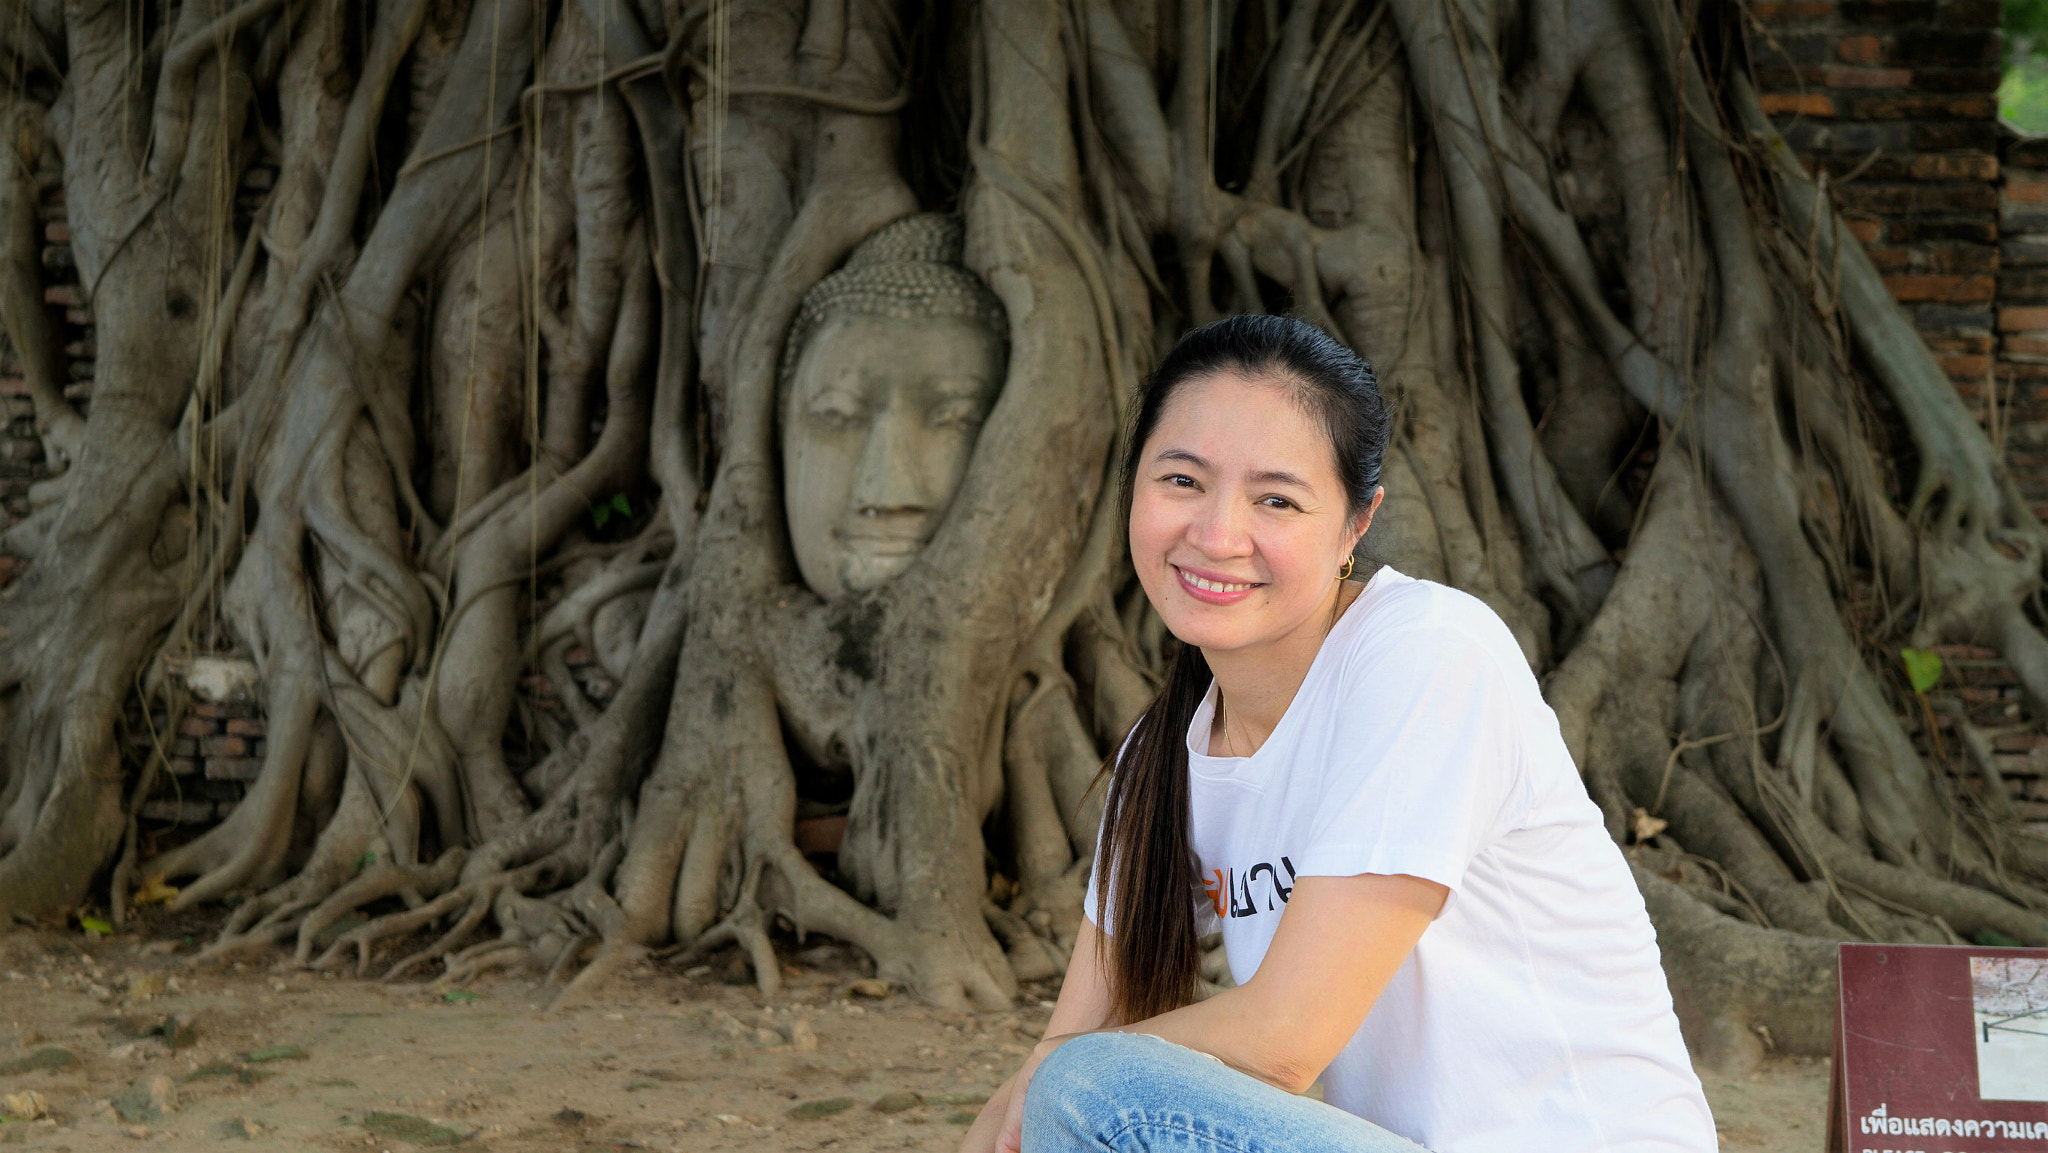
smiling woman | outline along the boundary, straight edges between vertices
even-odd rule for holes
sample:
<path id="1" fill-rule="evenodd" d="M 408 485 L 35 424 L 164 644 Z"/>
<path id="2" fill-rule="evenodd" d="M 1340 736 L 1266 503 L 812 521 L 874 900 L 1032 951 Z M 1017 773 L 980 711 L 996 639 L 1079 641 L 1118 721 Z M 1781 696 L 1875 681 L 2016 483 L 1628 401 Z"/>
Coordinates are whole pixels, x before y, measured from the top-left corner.
<path id="1" fill-rule="evenodd" d="M 1131 561 L 1148 600 L 1180 643 L 1164 688 L 1109 766 L 1103 826 L 1083 927 L 1044 1041 L 984 1110 L 966 1148 L 1048 1150 L 1183 1148 L 1190 1133 L 1203 1148 L 1458 1153 L 1509 1149 L 1675 1151 L 1713 1149 L 1715 1130 L 1684 1048 L 1645 905 L 1508 627 L 1477 598 L 1385 568 L 1354 584 L 1352 556 L 1377 511 L 1388 421 L 1372 370 L 1355 354 L 1304 320 L 1242 315 L 1187 333 L 1151 377 L 1124 452 Z M 1198 936 L 1220 931 L 1235 987 L 1197 999 Z M 1327 1104 L 1297 1096 L 1321 1077 Z"/>

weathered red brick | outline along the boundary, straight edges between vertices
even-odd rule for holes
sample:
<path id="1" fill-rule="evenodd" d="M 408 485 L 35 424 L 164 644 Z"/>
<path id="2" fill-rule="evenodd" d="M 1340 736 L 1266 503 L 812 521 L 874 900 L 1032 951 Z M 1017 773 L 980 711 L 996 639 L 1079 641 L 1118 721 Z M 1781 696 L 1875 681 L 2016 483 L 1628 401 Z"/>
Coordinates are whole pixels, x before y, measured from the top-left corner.
<path id="1" fill-rule="evenodd" d="M 2002 69 L 1995 65 L 1981 65 L 1954 67 L 1923 65 L 1913 69 L 1914 87 L 1927 92 L 1966 93 L 1995 93 L 2002 78 Z"/>
<path id="2" fill-rule="evenodd" d="M 1943 218 L 1897 217 L 1886 221 L 1886 235 L 1898 243 L 1926 243 L 1942 241 L 1956 241 L 1985 244 L 1996 243 L 1999 233 L 1998 221 L 1990 208 L 1970 210 L 1975 218 L 1950 216 Z M 1991 198 L 1995 203 L 1995 190 L 1983 186 L 1982 191 L 1992 194 Z"/>
<path id="3" fill-rule="evenodd" d="M 2006 337 L 2001 351 L 2007 355 L 2048 356 L 2048 337 L 2016 334 Z"/>
<path id="4" fill-rule="evenodd" d="M 1903 246 L 1874 246 L 1866 249 L 1873 263 L 1881 272 L 1902 272 L 1911 267 L 1914 250 Z"/>
<path id="5" fill-rule="evenodd" d="M 2002 13 L 2002 0 L 1950 0 L 1943 13 L 1943 23 L 1948 27 L 1955 29 L 1975 28 L 1992 29 L 1999 27 Z"/>
<path id="6" fill-rule="evenodd" d="M 2014 305 L 2048 303 L 2048 268 L 2031 267 L 2002 270 L 1998 275 L 1998 292 L 2001 300 Z"/>
<path id="7" fill-rule="evenodd" d="M 44 287 L 44 299 L 46 304 L 73 307 L 81 306 L 83 301 L 77 286 L 66 284 L 57 284 Z"/>
<path id="8" fill-rule="evenodd" d="M 1884 233 L 1884 224 L 1877 220 L 1865 218 L 1851 218 L 1844 221 L 1853 235 L 1867 245 L 1876 242 Z"/>
<path id="9" fill-rule="evenodd" d="M 1960 154 L 1925 154 L 1913 157 L 1907 170 L 1913 179 L 1928 180 L 1963 179 L 1983 181 L 1995 180 L 2000 172 L 1997 157 L 1984 153 Z"/>
<path id="10" fill-rule="evenodd" d="M 0 377 L 0 396 L 15 395 L 25 396 L 29 395 L 29 390 L 24 378 L 18 377 Z"/>
<path id="11" fill-rule="evenodd" d="M 52 244 L 64 244 L 70 242 L 71 232 L 67 222 L 60 220 L 47 222 L 44 227 L 44 233 L 46 241 Z"/>
<path id="12" fill-rule="evenodd" d="M 1928 267 L 1931 271 L 1961 273 L 1993 273 L 1999 270 L 1999 249 L 1990 245 L 1966 244 L 1950 244 L 1930 245 L 1927 252 Z"/>
<path id="13" fill-rule="evenodd" d="M 1754 84 L 1759 90 L 1784 90 L 1797 89 L 1808 86 L 1815 81 L 1809 80 L 1809 70 L 1790 64 L 1780 62 L 1758 65 L 1753 68 Z"/>
<path id="14" fill-rule="evenodd" d="M 1821 81 L 1824 86 L 1836 88 L 1888 89 L 1904 88 L 1911 85 L 1914 73 L 1910 69 L 1896 68 L 1858 68 L 1831 66 L 1822 70 Z"/>
<path id="15" fill-rule="evenodd" d="M 1889 92 L 1855 96 L 1847 101 L 1846 116 L 1870 120 L 1947 118 L 1990 122 L 1995 115 L 1995 99 L 1989 95 L 1911 92 Z"/>
<path id="16" fill-rule="evenodd" d="M 226 706 L 217 703 L 206 701 L 193 701 L 189 707 L 191 712 L 199 716 L 220 719 L 225 719 L 230 715 Z"/>
<path id="17" fill-rule="evenodd" d="M 1763 110 L 1770 114 L 1793 114 L 1823 117 L 1832 117 L 1837 115 L 1833 99 L 1823 93 L 1809 92 L 1805 93 L 1767 93 L 1760 97 Z"/>
<path id="18" fill-rule="evenodd" d="M 1885 275 L 1884 280 L 1895 299 L 1905 302 L 1931 301 L 1950 302 L 1968 302 L 1989 301 L 1993 298 L 1996 286 L 1995 277 L 1986 275 L 1920 274 Z"/>
<path id="19" fill-rule="evenodd" d="M 2005 307 L 1998 310 L 1998 329 L 2003 332 L 2048 331 L 2048 306 L 2029 306 L 2025 307 Z"/>
<path id="20" fill-rule="evenodd" d="M 248 737 L 260 737 L 266 735 L 266 721 L 259 717 L 239 718 L 229 718 L 226 724 L 226 732 L 233 735 Z"/>
<path id="21" fill-rule="evenodd" d="M 218 731 L 216 721 L 202 716 L 187 715 L 180 720 L 176 730 L 179 734 L 194 737 L 210 737 Z"/>
<path id="22" fill-rule="evenodd" d="M 1749 5 L 1749 11 L 1760 21 L 1822 19 L 1836 14 L 1837 4 L 1832 0 L 1757 0 Z"/>
<path id="23" fill-rule="evenodd" d="M 1838 55 L 1841 60 L 1851 63 L 1864 64 L 1878 63 L 1884 59 L 1885 44 L 1879 37 L 1872 35 L 1852 35 L 1842 39 L 1838 46 Z"/>
<path id="24" fill-rule="evenodd" d="M 218 757 L 207 759 L 205 763 L 205 777 L 216 780 L 254 781 L 260 774 L 263 762 L 257 758 Z"/>
<path id="25" fill-rule="evenodd" d="M 2002 197 L 2005 202 L 2019 204 L 2035 204 L 2048 203 L 2048 180 L 2008 178 L 2003 185 Z"/>
<path id="26" fill-rule="evenodd" d="M 77 327 L 87 327 L 93 323 L 91 313 L 83 308 L 66 308 L 64 315 L 67 323 Z"/>
<path id="27" fill-rule="evenodd" d="M 2001 129 L 1996 121 L 1987 117 L 1957 121 L 1934 121 L 1912 125 L 1912 147 L 1918 151 L 1948 151 L 1968 149 L 1989 150 L 1998 147 Z"/>
<path id="28" fill-rule="evenodd" d="M 1808 33 L 1781 33 L 1756 40 L 1753 47 L 1758 63 L 1788 63 L 1798 65 L 1821 65 L 1833 60 L 1838 33 L 1812 32 Z"/>
<path id="29" fill-rule="evenodd" d="M 1993 351 L 1994 341 L 1992 337 L 1986 334 L 1956 334 L 1938 333 L 1924 336 L 1929 348 L 1937 352 L 1956 352 L 1989 353 Z"/>
<path id="30" fill-rule="evenodd" d="M 208 758 L 219 757 L 231 758 L 245 756 L 248 751 L 247 741 L 243 737 L 226 735 L 216 735 L 201 739 L 201 753 Z"/>
<path id="31" fill-rule="evenodd" d="M 1908 23 L 1934 20 L 1938 14 L 1938 6 L 1935 0 L 1850 0 L 1841 7 L 1841 13 L 1851 25 L 1860 25 L 1882 23 Z"/>
<path id="32" fill-rule="evenodd" d="M 1987 29 L 1965 30 L 1915 29 L 1909 34 L 1899 37 L 1893 47 L 1891 58 L 1894 63 L 1961 66 L 1997 64 L 2000 57 L 2000 38 L 1996 32 Z"/>
<path id="33" fill-rule="evenodd" d="M 1972 379 L 1982 377 L 1990 368 L 1990 358 L 1982 355 L 1966 354 L 1937 354 L 1936 359 L 1943 369 L 1951 378 Z"/>
<path id="34" fill-rule="evenodd" d="M 1992 214 L 1998 207 L 1998 190 L 1982 182 L 1915 183 L 1868 183 L 1859 181 L 1839 187 L 1838 194 L 1845 207 L 1877 215 L 1898 216 L 1914 213 L 1957 215 Z M 1917 239 L 1969 239 L 1973 237 L 1943 236 L 1923 233 Z M 1904 235 L 1894 234 L 1897 241 L 1910 242 Z M 1994 223 L 1987 219 L 1982 224 Z"/>

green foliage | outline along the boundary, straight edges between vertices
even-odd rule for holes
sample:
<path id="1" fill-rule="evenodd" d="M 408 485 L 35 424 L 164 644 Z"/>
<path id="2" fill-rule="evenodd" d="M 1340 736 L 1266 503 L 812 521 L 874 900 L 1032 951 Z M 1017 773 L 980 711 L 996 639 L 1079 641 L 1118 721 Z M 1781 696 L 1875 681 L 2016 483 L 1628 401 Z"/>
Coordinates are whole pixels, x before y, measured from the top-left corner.
<path id="1" fill-rule="evenodd" d="M 2022 946 L 2022 942 L 1992 928 L 1981 928 L 1971 935 L 1973 942 L 1981 946 L 2003 948 L 2016 948 Z"/>
<path id="2" fill-rule="evenodd" d="M 2006 64 L 2010 65 L 2018 57 L 2048 55 L 2048 0 L 2005 0 L 2002 10 L 2002 26 Z"/>
<path id="3" fill-rule="evenodd" d="M 624 492 L 613 495 L 609 501 L 594 508 L 591 513 L 595 529 L 603 529 L 615 515 L 622 520 L 629 519 L 632 515 L 631 506 Z"/>
<path id="4" fill-rule="evenodd" d="M 105 920 L 91 916 L 81 916 L 79 920 L 82 928 L 89 933 L 98 936 L 107 936 L 113 932 L 113 926 Z"/>
<path id="5" fill-rule="evenodd" d="M 1926 693 L 1938 683 L 1944 671 L 1944 663 L 1939 655 L 1930 651 L 1903 647 L 1900 651 L 1901 660 L 1915 693 Z"/>
<path id="6" fill-rule="evenodd" d="M 1998 92 L 2000 117 L 2016 129 L 2027 134 L 2048 134 L 2048 55 L 2018 55 L 2007 63 Z"/>
<path id="7" fill-rule="evenodd" d="M 2000 116 L 2019 131 L 2031 134 L 2048 134 L 2048 0 L 2004 0 L 2002 20 L 2004 39 L 2004 71 L 1998 94 Z"/>

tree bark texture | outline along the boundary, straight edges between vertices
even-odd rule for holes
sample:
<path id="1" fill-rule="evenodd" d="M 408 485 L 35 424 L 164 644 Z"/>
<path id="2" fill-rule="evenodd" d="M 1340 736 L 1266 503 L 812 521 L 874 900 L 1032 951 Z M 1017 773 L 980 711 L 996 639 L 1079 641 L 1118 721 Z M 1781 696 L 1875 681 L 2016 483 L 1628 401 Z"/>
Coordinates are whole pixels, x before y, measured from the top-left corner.
<path id="1" fill-rule="evenodd" d="M 1964 791 L 1946 765 L 1988 745 L 1966 712 L 1937 720 L 1896 669 L 1899 648 L 1953 642 L 2000 648 L 2038 707 L 2048 703 L 2041 527 L 1862 251 L 1756 106 L 1731 11 L 1652 0 L 311 0 L 15 0 L 0 18 L 0 316 L 53 470 L 0 548 L 27 564 L 0 598 L 0 908 L 32 914 L 150 895 L 235 905 L 207 960 L 282 946 L 301 964 L 458 982 L 503 965 L 537 965 L 573 999 L 628 962 L 740 945 L 773 996 L 777 933 L 824 933 L 866 949 L 882 975 L 941 1005 L 1000 1005 L 1068 960 L 1100 810 L 1090 781 L 1154 690 L 1168 638 L 1128 569 L 1109 459 L 1137 381 L 1179 330 L 1236 311 L 1290 311 L 1326 326 L 1373 360 L 1400 416 L 1369 558 L 1473 592 L 1519 637 L 1610 829 L 1636 865 L 1690 1041 L 1706 1059 L 1740 1066 L 1768 1047 L 1825 1050 L 1835 940 L 2048 940 L 2048 842 L 2018 826 L 1995 778 Z M 1001 303 L 1007 357 L 935 529 L 889 579 L 820 596 L 799 574 L 787 511 L 788 333 L 813 290 L 886 226 L 923 212 L 953 217 L 963 267 Z M 218 652 L 253 659 L 269 733 L 260 774 L 231 816 L 182 844 L 137 833 L 163 751 L 134 756 L 136 716 L 174 725 L 190 704 L 179 669 Z M 89 405 L 65 399 L 33 205 L 60 180 L 98 347 Z M 254 168 L 275 173 L 252 214 L 235 197 Z M 607 689 L 570 673 L 569 652 L 593 653 Z"/>

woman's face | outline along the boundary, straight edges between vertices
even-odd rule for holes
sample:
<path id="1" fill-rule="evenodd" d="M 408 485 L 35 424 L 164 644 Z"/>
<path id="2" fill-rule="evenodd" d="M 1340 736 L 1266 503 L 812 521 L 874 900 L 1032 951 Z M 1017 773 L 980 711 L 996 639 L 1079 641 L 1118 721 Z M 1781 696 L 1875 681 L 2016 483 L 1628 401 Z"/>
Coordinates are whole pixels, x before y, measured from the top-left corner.
<path id="1" fill-rule="evenodd" d="M 1172 394 L 1139 454 L 1129 525 L 1130 546 L 1137 574 L 1151 602 L 1175 637 L 1211 653 L 1252 650 L 1309 630 L 1321 637 L 1338 591 L 1337 574 L 1370 520 L 1371 509 L 1355 521 L 1349 514 L 1328 435 L 1291 393 L 1291 385 L 1226 372 L 1185 382 Z"/>

